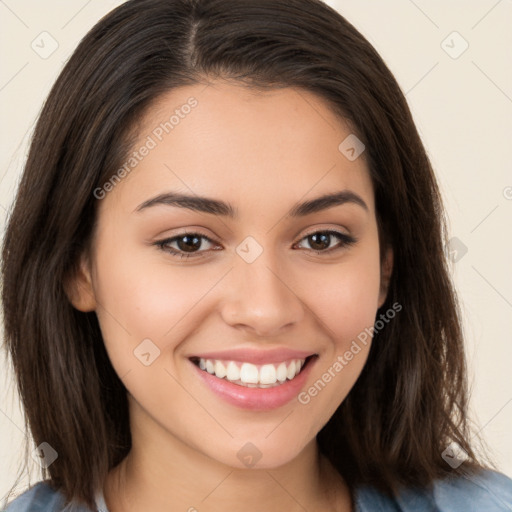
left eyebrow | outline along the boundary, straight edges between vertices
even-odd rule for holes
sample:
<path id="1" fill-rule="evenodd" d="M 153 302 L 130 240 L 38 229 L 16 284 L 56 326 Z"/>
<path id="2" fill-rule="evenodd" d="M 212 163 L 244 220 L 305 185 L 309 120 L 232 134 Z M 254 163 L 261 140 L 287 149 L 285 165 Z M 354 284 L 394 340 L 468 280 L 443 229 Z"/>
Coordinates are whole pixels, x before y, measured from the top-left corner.
<path id="1" fill-rule="evenodd" d="M 229 203 L 217 199 L 172 192 L 168 192 L 154 197 L 143 202 L 133 212 L 139 212 L 143 210 L 154 206 L 161 205 L 173 206 L 209 214 L 227 217 L 234 219 L 239 218 L 238 210 Z M 294 205 L 287 215 L 295 218 L 302 217 L 336 206 L 346 204 L 354 204 L 358 205 L 368 212 L 369 210 L 368 206 L 360 196 L 349 190 L 343 190 L 338 192 L 321 196 L 317 198 Z"/>
<path id="2" fill-rule="evenodd" d="M 288 215 L 292 217 L 301 217 L 327 209 L 336 206 L 346 204 L 355 204 L 360 206 L 367 212 L 369 212 L 369 208 L 365 202 L 360 196 L 349 190 L 344 190 L 339 192 L 321 196 L 312 200 L 297 204 L 291 209 Z"/>

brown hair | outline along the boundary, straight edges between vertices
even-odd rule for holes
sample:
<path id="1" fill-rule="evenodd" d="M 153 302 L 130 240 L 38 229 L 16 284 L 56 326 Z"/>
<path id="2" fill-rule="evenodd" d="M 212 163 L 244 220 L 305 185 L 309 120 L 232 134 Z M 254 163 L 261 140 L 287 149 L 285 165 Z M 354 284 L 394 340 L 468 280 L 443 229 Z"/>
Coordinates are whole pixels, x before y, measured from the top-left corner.
<path id="1" fill-rule="evenodd" d="M 121 165 L 132 144 L 137 124 L 153 101 L 166 91 L 217 77 L 228 78 L 253 88 L 297 87 L 318 95 L 351 124 L 363 144 L 374 188 L 381 254 L 388 243 L 394 250 L 394 266 L 387 297 L 377 316 L 398 301 L 404 308 L 384 330 L 375 333 L 367 363 L 352 390 L 317 437 L 320 448 L 352 488 L 365 482 L 391 494 L 403 485 L 426 485 L 453 472 L 440 455 L 452 439 L 471 456 L 457 471 L 479 467 L 468 441 L 466 374 L 460 314 L 445 255 L 446 229 L 442 203 L 435 177 L 406 102 L 396 80 L 369 42 L 335 10 L 316 0 L 130 0 L 107 15 L 84 37 L 55 83 L 40 115 L 4 240 L 2 270 L 4 284 L 2 292 L 6 345 L 10 352 L 29 428 L 37 445 L 46 441 L 58 452 L 58 459 L 43 473 L 66 496 L 93 505 L 93 492 L 101 486 L 108 472 L 126 456 L 131 447 L 126 390 L 109 362 L 95 313 L 83 313 L 73 308 L 64 291 L 65 279 L 76 270 L 79 255 L 88 248 L 94 228 L 98 201 L 92 192 L 103 185 Z"/>

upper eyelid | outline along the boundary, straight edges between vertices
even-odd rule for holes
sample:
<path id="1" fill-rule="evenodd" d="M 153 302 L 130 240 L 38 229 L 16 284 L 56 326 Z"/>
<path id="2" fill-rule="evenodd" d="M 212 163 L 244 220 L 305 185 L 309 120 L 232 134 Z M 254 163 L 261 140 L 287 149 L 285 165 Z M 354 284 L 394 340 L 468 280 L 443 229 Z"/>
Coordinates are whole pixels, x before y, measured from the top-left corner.
<path id="1" fill-rule="evenodd" d="M 341 228 L 332 228 L 326 227 L 328 228 L 316 228 L 309 231 L 309 230 L 305 232 L 299 240 L 299 241 L 308 236 L 321 232 L 339 233 L 339 234 L 347 236 L 351 236 L 350 233 L 346 233 L 341 230 Z"/>
<path id="2" fill-rule="evenodd" d="M 181 236 L 190 235 L 194 234 L 199 235 L 213 242 L 217 243 L 214 236 L 209 235 L 201 231 L 204 228 L 198 227 L 181 228 L 179 232 L 170 236 L 161 238 L 160 241 L 172 240 Z M 350 232 L 348 228 L 344 226 L 343 227 L 339 226 L 334 227 L 330 226 L 328 227 L 316 226 L 308 230 L 297 240 L 301 240 L 305 237 L 319 232 L 337 232 L 341 234 L 349 237 L 353 237 Z M 300 232 L 292 238 L 296 240 L 300 233 Z"/>
<path id="3" fill-rule="evenodd" d="M 171 236 L 165 237 L 159 240 L 161 242 L 169 241 L 173 241 L 187 235 L 198 235 L 203 238 L 204 238 L 213 243 L 218 243 L 215 238 L 202 232 L 199 230 L 190 229 L 173 235 Z M 339 228 L 316 228 L 311 230 L 304 233 L 297 241 L 301 241 L 305 237 L 318 233 L 322 233 L 329 232 L 334 234 L 338 233 L 345 236 L 350 237 L 354 237 L 349 233 L 344 232 Z"/>
<path id="4" fill-rule="evenodd" d="M 295 243 L 299 243 L 300 242 L 309 236 L 319 233 L 328 233 L 334 236 L 339 235 L 339 238 L 342 238 L 341 243 L 349 244 L 358 241 L 355 237 L 347 233 L 343 233 L 340 229 L 328 228 L 317 228 L 310 231 L 308 231 L 298 239 Z M 171 243 L 186 235 L 199 235 L 200 238 L 204 238 L 213 245 L 219 245 L 221 244 L 208 235 L 203 234 L 201 231 L 195 231 L 192 229 L 157 241 L 156 244 L 162 246 L 167 243 Z M 206 250 L 201 250 L 191 254 L 200 254 L 208 251 Z M 347 236 L 350 240 L 350 241 L 342 239 Z M 327 250 L 321 252 L 329 252 Z"/>

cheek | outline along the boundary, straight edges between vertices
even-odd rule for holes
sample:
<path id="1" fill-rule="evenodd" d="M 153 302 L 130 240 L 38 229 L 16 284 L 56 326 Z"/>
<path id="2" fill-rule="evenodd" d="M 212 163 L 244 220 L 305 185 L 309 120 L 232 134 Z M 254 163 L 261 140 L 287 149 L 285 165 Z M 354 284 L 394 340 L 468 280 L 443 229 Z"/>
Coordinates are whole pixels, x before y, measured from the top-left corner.
<path id="1" fill-rule="evenodd" d="M 95 291 L 101 306 L 98 311 L 106 344 L 119 343 L 125 339 L 130 345 L 135 344 L 145 338 L 150 338 L 163 350 L 172 338 L 178 337 L 184 326 L 189 323 L 188 316 L 194 307 L 215 283 L 219 279 L 200 266 L 188 269 L 173 265 L 155 264 L 151 258 L 141 258 L 126 256 L 113 260 L 108 264 L 106 258 L 98 258 L 97 288 Z"/>
<path id="2" fill-rule="evenodd" d="M 200 316 L 205 314 L 201 299 L 214 285 L 218 278 L 199 266 L 187 270 L 176 265 L 162 265 L 161 258 L 157 264 L 152 257 L 139 257 L 135 251 L 121 251 L 115 258 L 113 246 L 105 244 L 97 256 L 96 293 L 100 306 L 97 313 L 106 349 L 112 365 L 132 397 L 146 409 L 154 412 L 158 416 L 163 404 L 169 404 L 169 397 L 173 398 L 173 406 L 178 410 L 189 405 L 190 397 L 173 377 L 178 377 L 177 369 L 173 363 L 173 353 L 183 340 L 187 338 L 200 323 Z"/>
<path id="3" fill-rule="evenodd" d="M 308 287 L 304 296 L 312 298 L 308 305 L 314 313 L 317 318 L 325 327 L 324 331 L 330 336 L 337 350 L 346 350 L 346 346 L 366 328 L 373 326 L 378 305 L 380 282 L 380 274 L 378 254 L 378 249 L 355 253 L 338 265 L 332 265 L 331 271 L 320 270 L 308 280 Z"/>
<path id="4" fill-rule="evenodd" d="M 142 247 L 133 240 L 133 234 L 121 230 L 116 226 L 103 232 L 97 245 L 94 285 L 94 291 L 99 305 L 97 313 L 108 352 L 115 350 L 121 355 L 133 357 L 133 351 L 144 339 L 149 338 L 163 351 L 187 338 L 208 314 L 229 286 L 230 275 L 224 283 L 219 283 L 227 268 L 224 264 L 220 268 L 211 263 L 183 264 L 167 262 L 157 247 Z M 295 293 L 298 301 L 303 302 L 312 321 L 317 323 L 316 329 L 324 339 L 329 339 L 337 352 L 346 350 L 346 346 L 362 331 L 373 324 L 377 308 L 380 279 L 377 233 L 370 232 L 339 260 L 299 260 L 283 269 L 283 279 Z"/>
<path id="5" fill-rule="evenodd" d="M 372 246 L 353 254 L 339 265 L 333 265 L 330 272 L 318 272 L 315 279 L 309 280 L 309 291 L 304 295 L 312 298 L 309 304 L 319 324 L 319 331 L 330 340 L 315 371 L 316 380 L 299 397 L 299 402 L 308 411 L 315 416 L 320 424 L 325 424 L 347 395 L 359 376 L 366 362 L 372 339 L 370 328 L 374 325 L 378 302 L 380 283 L 380 271 L 378 251 L 378 245 L 373 243 Z"/>
<path id="6" fill-rule="evenodd" d="M 225 272 L 225 268 L 214 270 L 212 264 L 181 265 L 174 263 L 162 264 L 162 256 L 156 247 L 142 251 L 122 246 L 122 240 L 127 237 L 118 231 L 109 233 L 98 245 L 95 285 L 95 294 L 100 305 L 97 312 L 108 351 L 114 345 L 120 345 L 123 353 L 130 347 L 129 353 L 145 338 L 152 339 L 161 350 L 171 348 L 173 341 L 185 338 L 192 327 L 200 322 L 200 316 L 213 306 L 211 302 L 218 294 L 214 289 Z M 283 276 L 297 295 L 297 299 L 304 303 L 323 337 L 330 337 L 338 350 L 346 350 L 345 346 L 365 328 L 373 325 L 377 308 L 380 277 L 378 255 L 378 244 L 371 238 L 338 262 L 324 263 L 320 260 L 303 262 L 297 267 L 289 267 Z M 225 289 L 225 284 L 219 287 Z"/>

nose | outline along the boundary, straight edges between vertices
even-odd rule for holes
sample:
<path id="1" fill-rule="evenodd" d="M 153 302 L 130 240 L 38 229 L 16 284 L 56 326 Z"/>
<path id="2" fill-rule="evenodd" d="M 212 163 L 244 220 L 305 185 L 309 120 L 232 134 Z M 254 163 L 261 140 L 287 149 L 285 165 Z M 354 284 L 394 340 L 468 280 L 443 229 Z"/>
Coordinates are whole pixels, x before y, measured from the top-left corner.
<path id="1" fill-rule="evenodd" d="M 299 296 L 298 286 L 290 277 L 290 273 L 277 268 L 269 251 L 264 251 L 253 263 L 247 263 L 241 259 L 237 261 L 229 276 L 225 296 L 221 310 L 221 314 L 225 322 L 229 325 L 240 330 L 246 330 L 249 334 L 262 337 L 276 337 L 300 322 L 304 315 L 305 307 Z"/>

